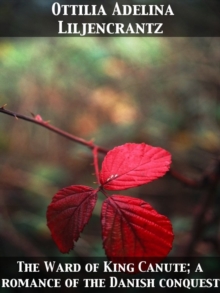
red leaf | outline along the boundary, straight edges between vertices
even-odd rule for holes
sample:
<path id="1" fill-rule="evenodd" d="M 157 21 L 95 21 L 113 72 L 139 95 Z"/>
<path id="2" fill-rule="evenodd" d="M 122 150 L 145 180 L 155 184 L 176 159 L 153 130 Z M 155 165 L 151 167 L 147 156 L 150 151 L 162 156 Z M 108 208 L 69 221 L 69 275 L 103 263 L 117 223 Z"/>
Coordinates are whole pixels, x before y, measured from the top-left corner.
<path id="1" fill-rule="evenodd" d="M 47 223 L 52 235 L 52 237 L 59 249 L 63 253 L 67 253 L 74 245 L 74 241 L 77 241 L 80 235 L 80 233 L 89 220 L 91 216 L 93 210 L 97 199 L 97 191 L 89 187 L 85 186 L 75 185 L 77 186 L 71 186 L 61 189 L 53 198 L 52 203 L 48 206 L 47 215 Z"/>
<path id="2" fill-rule="evenodd" d="M 147 203 L 140 199 L 130 197 L 126 196 L 114 195 L 105 200 L 102 207 L 102 216 L 101 220 L 102 226 L 103 243 L 107 256 L 114 261 L 114 259 L 132 258 L 137 257 L 149 258 L 156 257 L 161 260 L 168 254 L 172 247 L 173 237 L 172 226 L 168 218 L 158 213 Z"/>
<path id="3" fill-rule="evenodd" d="M 170 153 L 163 149 L 158 147 L 153 147 L 144 143 L 140 144 L 128 143 L 121 146 L 116 147 L 112 150 L 108 152 L 104 160 L 102 165 L 102 169 L 100 173 L 100 181 L 103 187 L 108 190 L 122 190 L 142 185 L 147 183 L 155 179 L 164 175 L 169 169 L 171 162 L 171 157 Z"/>

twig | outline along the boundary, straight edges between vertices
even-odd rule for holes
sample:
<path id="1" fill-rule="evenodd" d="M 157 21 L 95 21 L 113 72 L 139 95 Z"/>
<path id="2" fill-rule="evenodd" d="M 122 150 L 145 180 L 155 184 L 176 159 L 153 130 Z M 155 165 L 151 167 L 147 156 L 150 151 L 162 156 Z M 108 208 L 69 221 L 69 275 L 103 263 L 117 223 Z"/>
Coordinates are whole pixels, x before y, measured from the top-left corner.
<path id="1" fill-rule="evenodd" d="M 194 188 L 199 188 L 203 187 L 206 177 L 207 176 L 202 176 L 199 180 L 195 180 L 188 178 L 187 178 L 181 174 L 171 168 L 169 172 L 172 177 L 173 177 L 184 184 L 184 185 Z"/>
<path id="2" fill-rule="evenodd" d="M 48 121 L 45 121 L 38 115 L 35 116 L 32 114 L 35 117 L 33 118 L 13 112 L 5 109 L 5 105 L 1 107 L 0 108 L 0 113 L 6 114 L 16 118 L 16 119 L 20 118 L 20 119 L 34 123 L 50 130 L 66 138 L 85 146 L 93 150 L 95 149 L 97 153 L 107 154 L 108 150 L 97 145 L 90 141 L 87 141 L 79 137 L 72 135 L 71 134 L 51 125 Z M 171 168 L 170 171 L 171 176 L 173 177 L 182 183 L 190 187 L 194 187 L 198 188 L 203 186 L 204 178 L 200 180 L 195 180 L 187 178 L 175 171 Z"/>
<path id="3" fill-rule="evenodd" d="M 98 149 L 95 147 L 93 150 L 94 163 L 95 173 L 98 185 L 100 185 L 99 173 L 98 158 Z"/>
<path id="4" fill-rule="evenodd" d="M 7 110 L 6 110 L 3 105 L 0 109 L 0 112 L 13 117 L 17 118 L 37 124 L 54 132 L 60 135 L 78 143 L 88 147 L 88 148 L 92 149 L 96 148 L 99 153 L 101 153 L 105 154 L 109 151 L 107 149 L 100 147 L 96 145 L 92 142 L 91 141 L 87 141 L 83 139 L 73 135 L 58 128 L 53 126 L 46 121 L 41 120 L 37 117 L 39 117 L 37 114 L 36 118 L 33 118 L 23 115 Z"/>
<path id="5" fill-rule="evenodd" d="M 215 164 L 215 165 L 212 171 L 209 175 L 209 179 L 208 184 L 209 188 L 206 191 L 198 205 L 196 207 L 193 226 L 191 232 L 190 237 L 183 250 L 182 255 L 187 257 L 192 255 L 197 242 L 199 241 L 205 225 L 205 217 L 207 212 L 210 208 L 213 202 L 214 197 L 216 193 L 217 186 L 218 186 L 220 171 L 220 161 L 218 160 Z"/>

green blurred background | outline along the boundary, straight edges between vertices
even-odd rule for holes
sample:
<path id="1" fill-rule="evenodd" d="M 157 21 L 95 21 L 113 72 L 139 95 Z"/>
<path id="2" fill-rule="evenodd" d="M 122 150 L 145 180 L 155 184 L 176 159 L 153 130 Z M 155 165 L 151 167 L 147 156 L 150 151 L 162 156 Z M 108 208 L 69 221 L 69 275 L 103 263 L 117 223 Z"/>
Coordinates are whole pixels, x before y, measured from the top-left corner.
<path id="1" fill-rule="evenodd" d="M 0 106 L 7 104 L 7 109 L 29 116 L 40 114 L 43 119 L 60 128 L 109 149 L 127 142 L 143 142 L 164 148 L 171 152 L 173 160 L 172 168 L 190 178 L 199 178 L 215 158 L 219 155 L 220 139 L 220 100 L 219 95 L 220 79 L 220 38 L 93 38 L 26 38 L 2 39 L 0 43 Z M 53 196 L 60 188 L 74 184 L 95 186 L 94 180 L 91 151 L 86 148 L 38 126 L 0 113 L 0 250 L 2 256 L 61 256 L 52 238 L 46 224 L 46 209 Z M 139 197 L 150 203 L 154 208 L 171 219 L 175 234 L 174 246 L 171 255 L 178 255 L 182 247 L 189 237 L 197 204 L 201 198 L 203 190 L 186 187 L 171 176 L 167 176 L 146 185 L 120 193 Z M 101 239 L 100 208 L 104 197 L 100 195 L 92 217 L 70 255 L 89 256 L 104 256 Z M 217 189 L 214 208 L 207 212 L 207 227 L 195 248 L 196 255 L 219 255 L 220 229 L 219 207 L 220 203 Z M 100 155 L 100 165 L 104 156 Z"/>

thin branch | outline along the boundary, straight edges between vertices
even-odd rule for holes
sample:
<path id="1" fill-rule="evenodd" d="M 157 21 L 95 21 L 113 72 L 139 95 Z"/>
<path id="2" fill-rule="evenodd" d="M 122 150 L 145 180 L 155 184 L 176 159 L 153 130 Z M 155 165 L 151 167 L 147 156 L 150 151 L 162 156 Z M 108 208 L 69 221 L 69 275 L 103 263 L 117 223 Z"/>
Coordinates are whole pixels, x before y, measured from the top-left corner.
<path id="1" fill-rule="evenodd" d="M 98 150 L 96 146 L 94 149 L 93 147 L 93 151 L 92 149 L 93 153 L 94 163 L 95 173 L 98 185 L 100 185 L 99 171 L 98 160 Z"/>
<path id="2" fill-rule="evenodd" d="M 219 178 L 220 172 L 220 160 L 217 160 L 214 165 L 212 171 L 208 174 L 206 180 L 208 188 L 203 195 L 202 199 L 201 200 L 198 204 L 195 209 L 194 221 L 192 227 L 191 233 L 187 243 L 186 243 L 185 247 L 182 252 L 182 255 L 187 257 L 193 255 L 196 245 L 200 239 L 203 232 L 204 231 L 206 215 L 213 203 L 214 197 L 215 197 L 220 177 Z"/>
<path id="3" fill-rule="evenodd" d="M 197 180 L 192 180 L 194 179 L 187 178 L 181 174 L 171 168 L 169 172 L 172 177 L 173 177 L 185 185 L 193 188 L 198 188 L 203 187 L 205 181 L 205 177 L 203 176 L 202 175 L 201 179 Z"/>
<path id="4" fill-rule="evenodd" d="M 0 113 L 2 113 L 10 116 L 34 123 L 50 130 L 66 138 L 85 146 L 93 150 L 96 149 L 97 153 L 107 154 L 108 150 L 97 145 L 90 141 L 87 141 L 79 137 L 73 135 L 58 128 L 53 126 L 47 121 L 43 121 L 43 119 L 38 115 L 35 116 L 32 114 L 35 117 L 33 118 L 10 111 L 5 109 L 5 105 L 1 107 L 0 108 Z M 194 187 L 198 188 L 203 186 L 204 178 L 200 180 L 195 180 L 187 178 L 172 169 L 170 169 L 170 173 L 172 177 L 173 177 L 184 184 L 190 187 Z M 97 178 L 97 173 L 96 176 Z"/>
<path id="5" fill-rule="evenodd" d="M 5 109 L 4 106 L 0 108 L 0 112 L 13 117 L 21 119 L 27 121 L 37 124 L 45 128 L 49 129 L 49 130 L 58 134 L 73 141 L 88 147 L 88 148 L 92 149 L 96 148 L 99 153 L 101 153 L 105 154 L 109 151 L 107 149 L 100 147 L 96 145 L 92 142 L 91 141 L 87 141 L 83 139 L 73 135 L 58 128 L 53 126 L 46 121 L 44 121 L 41 119 L 39 119 L 39 115 L 35 116 L 37 118 L 33 118 L 16 113 Z"/>

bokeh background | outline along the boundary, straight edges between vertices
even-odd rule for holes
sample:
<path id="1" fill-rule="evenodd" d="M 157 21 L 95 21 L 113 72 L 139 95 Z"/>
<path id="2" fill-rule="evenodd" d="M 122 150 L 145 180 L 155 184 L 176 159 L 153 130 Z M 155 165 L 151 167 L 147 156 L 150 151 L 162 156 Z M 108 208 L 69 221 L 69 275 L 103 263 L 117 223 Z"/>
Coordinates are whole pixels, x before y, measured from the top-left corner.
<path id="1" fill-rule="evenodd" d="M 26 38 L 2 39 L 0 43 L 0 106 L 7 104 L 7 109 L 29 116 L 39 114 L 46 121 L 66 131 L 109 149 L 127 142 L 142 142 L 167 149 L 172 155 L 172 168 L 188 178 L 199 179 L 219 155 L 220 139 L 220 105 L 219 101 L 220 75 L 220 38 L 97 38 L 93 38 Z M 60 188 L 74 184 L 80 184 L 94 186 L 95 177 L 92 162 L 92 154 L 90 150 L 36 125 L 0 113 L 0 256 L 62 256 L 51 237 L 46 224 L 46 210 L 53 196 Z M 141 198 L 150 203 L 156 210 L 170 218 L 173 225 L 175 236 L 174 247 L 169 255 L 178 256 L 190 236 L 197 209 L 205 189 L 187 187 L 168 173 L 162 178 L 146 185 L 120 193 Z M 215 193 L 213 204 L 206 214 L 206 227 L 202 232 L 194 248 L 195 255 L 220 255 L 219 187 Z M 100 210 L 104 197 L 100 194 L 92 217 L 70 255 L 89 256 L 104 256 L 101 237 Z M 100 165 L 104 156 L 100 155 Z"/>

